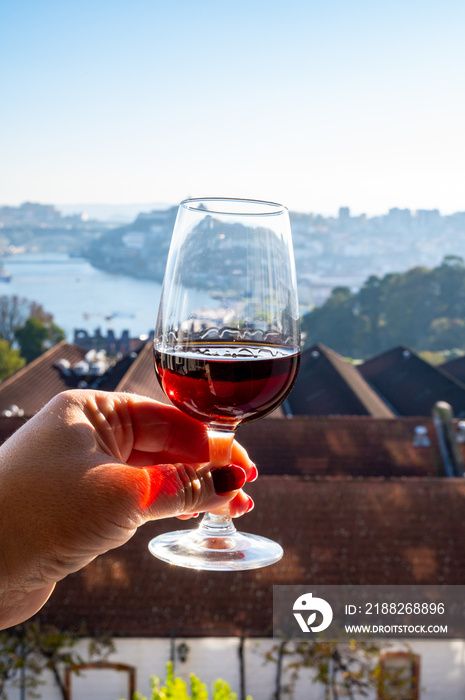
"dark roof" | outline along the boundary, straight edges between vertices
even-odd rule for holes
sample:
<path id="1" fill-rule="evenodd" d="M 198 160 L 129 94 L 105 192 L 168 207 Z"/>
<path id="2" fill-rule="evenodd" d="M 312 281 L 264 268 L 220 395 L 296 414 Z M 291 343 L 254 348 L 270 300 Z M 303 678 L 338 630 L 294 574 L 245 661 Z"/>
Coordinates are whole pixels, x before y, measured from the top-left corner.
<path id="1" fill-rule="evenodd" d="M 77 387 L 84 377 L 72 374 L 68 376 L 58 369 L 57 364 L 60 360 L 67 360 L 72 366 L 85 358 L 88 349 L 62 341 L 0 384 L 0 412 L 14 404 L 24 410 L 26 416 L 33 415 L 54 396 L 64 390 Z M 124 391 L 146 395 L 163 402 L 169 403 L 159 386 L 155 376 L 150 341 L 124 356 L 101 377 L 91 377 L 89 387 L 107 391 Z"/>
<path id="2" fill-rule="evenodd" d="M 349 475 L 354 476 L 435 476 L 443 473 L 437 437 L 432 419 L 405 418 L 379 419 L 366 416 L 334 417 L 330 416 L 310 417 L 299 416 L 278 421 L 265 419 L 240 427 L 237 432 L 237 437 L 257 465 L 260 473 L 268 475 L 277 474 L 321 476 Z M 431 445 L 427 447 L 414 447 L 413 440 L 415 429 L 419 425 L 426 427 Z"/>
<path id="3" fill-rule="evenodd" d="M 126 354 L 114 364 L 108 372 L 99 380 L 97 389 L 105 391 L 115 391 L 118 386 L 132 366 L 137 360 L 145 345 L 143 342 L 138 348 Z"/>
<path id="4" fill-rule="evenodd" d="M 368 360 L 358 367 L 360 373 L 400 416 L 429 416 L 436 402 L 445 401 L 451 405 L 455 416 L 460 417 L 465 415 L 465 385 L 453 378 L 440 368 L 434 367 L 425 361 L 407 347 L 399 346 Z"/>
<path id="5" fill-rule="evenodd" d="M 152 398 L 166 404 L 172 404 L 162 390 L 157 379 L 154 368 L 153 349 L 152 341 L 148 341 L 142 348 L 134 361 L 118 383 L 115 388 L 116 391 L 120 391 L 138 394 Z"/>
<path id="6" fill-rule="evenodd" d="M 465 580 L 465 549 L 462 545 L 463 515 L 465 503 L 465 481 L 461 479 L 440 479 L 416 478 L 404 480 L 332 479 L 307 479 L 300 477 L 263 477 L 246 488 L 256 502 L 254 510 L 237 521 L 241 529 L 277 539 L 284 547 L 284 558 L 273 566 L 252 571 L 222 573 L 190 570 L 168 565 L 153 558 L 147 550 L 148 541 L 158 533 L 193 526 L 175 519 L 148 523 L 124 546 L 99 557 L 82 570 L 59 582 L 49 601 L 37 617 L 44 622 L 64 628 L 79 628 L 84 620 L 90 634 L 108 633 L 117 636 L 148 637 L 234 635 L 244 632 L 252 636 L 264 636 L 272 632 L 272 585 L 349 584 L 451 584 L 463 584 Z"/>
<path id="7" fill-rule="evenodd" d="M 340 355 L 321 344 L 317 344 L 309 348 L 302 353 L 299 373 L 294 387 L 288 399 L 292 415 L 368 415 L 385 418 L 394 416 L 392 411 L 363 378 L 354 366 Z"/>
<path id="8" fill-rule="evenodd" d="M 460 382 L 465 384 L 465 356 L 462 356 L 449 361 L 442 364 L 438 367 L 444 372 L 445 372 Z"/>
<path id="9" fill-rule="evenodd" d="M 74 365 L 85 357 L 87 351 L 78 346 L 69 344 L 65 341 L 61 341 L 36 359 L 10 376 L 0 384 L 0 413 L 15 404 L 26 413 L 27 417 L 33 415 L 43 407 L 54 396 L 67 388 L 66 384 L 59 371 L 55 368 L 56 363 L 63 359 Z"/>

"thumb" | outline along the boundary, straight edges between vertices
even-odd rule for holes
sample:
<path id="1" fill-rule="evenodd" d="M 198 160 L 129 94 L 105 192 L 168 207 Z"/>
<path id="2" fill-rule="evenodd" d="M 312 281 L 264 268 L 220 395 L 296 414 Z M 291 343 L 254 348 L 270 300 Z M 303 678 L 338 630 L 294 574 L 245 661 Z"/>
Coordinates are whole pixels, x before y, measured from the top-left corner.
<path id="1" fill-rule="evenodd" d="M 145 481 L 140 503 L 141 514 L 144 521 L 212 510 L 225 505 L 233 498 L 246 482 L 246 473 L 242 467 L 232 464 L 214 467 L 210 464 L 198 465 L 179 463 L 177 464 L 159 465 L 141 468 L 141 478 Z"/>

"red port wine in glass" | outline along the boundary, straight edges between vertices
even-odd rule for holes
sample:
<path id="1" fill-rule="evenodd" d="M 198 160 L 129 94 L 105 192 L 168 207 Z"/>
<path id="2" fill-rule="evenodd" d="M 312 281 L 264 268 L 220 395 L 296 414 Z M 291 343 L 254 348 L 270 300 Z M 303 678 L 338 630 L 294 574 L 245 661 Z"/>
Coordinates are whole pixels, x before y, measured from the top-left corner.
<path id="1" fill-rule="evenodd" d="M 287 209 L 281 205 L 269 202 L 223 198 L 186 199 L 179 208 L 168 257 L 154 341 L 154 358 L 157 375 L 163 391 L 175 406 L 206 425 L 210 439 L 212 466 L 228 464 L 235 431 L 239 425 L 265 416 L 277 408 L 291 391 L 299 368 L 300 346 L 299 317 L 291 231 Z M 198 529 L 177 531 L 157 536 L 148 546 L 154 556 L 174 564 L 197 569 L 236 570 L 262 567 L 277 562 L 283 554 L 282 546 L 266 537 L 238 532 L 233 525 L 228 509 L 207 513 Z"/>
<path id="2" fill-rule="evenodd" d="M 165 393 L 173 404 L 197 420 L 221 427 L 235 426 L 238 422 L 245 423 L 266 415 L 279 406 L 288 394 L 294 383 L 299 362 L 299 354 L 283 349 L 247 345 L 248 356 L 232 357 L 235 348 L 229 348 L 229 354 L 225 357 L 202 357 L 202 348 L 198 348 L 199 354 L 172 354 L 154 350 L 155 361 L 160 383 Z M 268 352 L 270 357 L 262 356 Z"/>

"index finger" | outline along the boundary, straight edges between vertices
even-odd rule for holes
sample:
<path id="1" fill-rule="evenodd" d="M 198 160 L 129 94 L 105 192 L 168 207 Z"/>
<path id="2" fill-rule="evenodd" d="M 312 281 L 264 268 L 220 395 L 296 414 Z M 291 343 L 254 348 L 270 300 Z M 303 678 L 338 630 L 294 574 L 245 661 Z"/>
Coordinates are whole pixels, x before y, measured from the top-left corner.
<path id="1" fill-rule="evenodd" d="M 133 449 L 127 463 L 134 466 L 147 466 L 151 464 L 158 464 L 179 462 L 200 463 L 207 463 L 210 459 L 208 433 L 205 425 L 185 414 L 177 408 L 156 401 L 135 396 L 131 396 L 130 408 L 133 427 Z M 231 455 L 231 461 L 244 469 L 248 480 L 254 480 L 257 474 L 255 466 L 240 443 L 234 440 Z"/>
<path id="2" fill-rule="evenodd" d="M 129 405 L 133 429 L 133 449 L 135 453 L 150 453 L 159 463 L 168 462 L 209 462 L 209 445 L 206 427 L 201 423 L 183 413 L 177 408 L 151 400 L 132 396 Z"/>

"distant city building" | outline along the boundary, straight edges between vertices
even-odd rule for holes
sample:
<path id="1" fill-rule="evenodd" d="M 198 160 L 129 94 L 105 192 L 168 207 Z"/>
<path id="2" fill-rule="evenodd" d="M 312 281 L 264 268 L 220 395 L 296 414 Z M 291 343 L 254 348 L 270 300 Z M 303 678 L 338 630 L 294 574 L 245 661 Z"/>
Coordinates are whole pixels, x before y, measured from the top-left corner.
<path id="1" fill-rule="evenodd" d="M 412 221 L 412 215 L 410 209 L 391 208 L 388 213 L 387 218 L 388 223 L 390 227 L 399 229 L 400 230 L 410 230 L 411 225 Z"/>
<path id="2" fill-rule="evenodd" d="M 332 291 L 332 281 L 357 291 L 370 275 L 382 276 L 392 272 L 403 272 L 415 266 L 435 267 L 448 255 L 465 258 L 465 212 L 442 216 L 438 209 L 412 211 L 407 208 L 392 207 L 387 214 L 378 216 L 352 215 L 349 206 L 340 206 L 337 216 L 326 217 L 315 213 L 290 212 L 302 314 L 324 303 Z M 63 216 L 55 206 L 26 202 L 18 207 L 0 206 L 0 256 L 32 250 L 59 250 L 84 257 L 94 266 L 108 272 L 162 282 L 170 241 L 177 211 L 176 207 L 140 213 L 133 222 L 122 226 L 100 221 L 88 221 L 84 215 Z M 223 280 L 224 285 L 232 280 L 237 264 L 231 264 L 231 280 Z"/>
<path id="3" fill-rule="evenodd" d="M 103 335 L 100 328 L 96 328 L 92 336 L 86 329 L 74 329 L 74 344 L 86 350 L 103 350 L 109 355 L 114 357 L 118 355 L 123 355 L 139 348 L 141 344 L 141 340 L 130 336 L 129 330 L 123 330 L 119 338 L 112 329 L 108 329 L 105 335 Z"/>
<path id="4" fill-rule="evenodd" d="M 426 229 L 439 226 L 441 221 L 441 218 L 439 210 L 436 209 L 432 210 L 416 210 L 416 218 L 418 227 L 422 229 Z"/>

